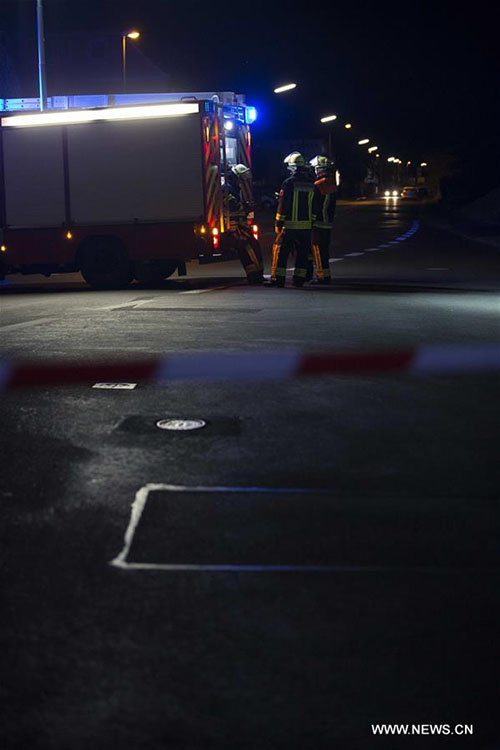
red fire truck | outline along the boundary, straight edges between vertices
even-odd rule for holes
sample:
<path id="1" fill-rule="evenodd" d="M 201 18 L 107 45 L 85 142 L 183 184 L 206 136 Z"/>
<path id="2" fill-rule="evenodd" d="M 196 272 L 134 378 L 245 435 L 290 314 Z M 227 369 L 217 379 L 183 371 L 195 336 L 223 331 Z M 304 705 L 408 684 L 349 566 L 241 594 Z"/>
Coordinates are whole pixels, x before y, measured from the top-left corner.
<path id="1" fill-rule="evenodd" d="M 250 126 L 256 115 L 255 108 L 244 105 L 243 98 L 229 92 L 200 94 L 126 95 L 111 97 L 54 97 L 45 112 L 27 112 L 29 105 L 7 107 L 0 119 L 0 275 L 40 273 L 47 274 L 80 271 L 88 284 L 103 288 L 126 286 L 131 280 L 152 281 L 186 273 L 186 261 L 196 259 L 202 262 L 237 257 L 235 237 L 224 189 L 230 167 L 238 163 L 251 167 Z M 257 239 L 257 227 L 253 224 L 250 230 Z"/>

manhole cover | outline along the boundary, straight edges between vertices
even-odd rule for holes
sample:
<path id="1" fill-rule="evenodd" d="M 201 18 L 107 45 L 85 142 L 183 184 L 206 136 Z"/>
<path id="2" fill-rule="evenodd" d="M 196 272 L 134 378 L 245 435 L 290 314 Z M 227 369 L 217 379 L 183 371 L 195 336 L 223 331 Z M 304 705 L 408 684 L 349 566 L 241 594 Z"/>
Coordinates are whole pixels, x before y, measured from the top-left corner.
<path id="1" fill-rule="evenodd" d="M 201 429 L 206 426 L 206 421 L 199 419 L 192 420 L 174 419 L 164 419 L 156 422 L 156 426 L 160 429 L 174 431 L 188 431 Z"/>

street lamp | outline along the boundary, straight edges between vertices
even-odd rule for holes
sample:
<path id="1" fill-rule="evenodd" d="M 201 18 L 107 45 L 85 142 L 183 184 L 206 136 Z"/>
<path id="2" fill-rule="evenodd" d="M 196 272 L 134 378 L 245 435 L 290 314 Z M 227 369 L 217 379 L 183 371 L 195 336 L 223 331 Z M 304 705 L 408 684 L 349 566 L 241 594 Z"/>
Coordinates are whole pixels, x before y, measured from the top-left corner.
<path id="1" fill-rule="evenodd" d="M 352 128 L 352 124 L 351 123 L 347 123 L 343 126 L 347 129 L 351 129 Z"/>
<path id="2" fill-rule="evenodd" d="M 328 155 L 331 160 L 332 157 L 332 131 L 330 127 L 328 135 Z M 335 121 L 337 119 L 337 115 L 329 115 L 321 118 L 321 123 L 327 123 Z"/>
<path id="3" fill-rule="evenodd" d="M 276 88 L 274 89 L 274 93 L 279 94 L 296 88 L 297 84 L 295 83 L 291 83 Z"/>
<path id="4" fill-rule="evenodd" d="M 422 162 L 420 165 L 420 167 L 426 167 L 428 166 L 426 162 Z"/>
<path id="5" fill-rule="evenodd" d="M 378 150 L 378 146 L 373 146 L 369 148 L 368 147 L 368 152 L 371 153 Z"/>
<path id="6" fill-rule="evenodd" d="M 122 34 L 122 66 L 123 88 L 123 92 L 126 93 L 126 44 L 127 38 L 133 40 L 137 40 L 140 36 L 140 32 L 133 30 Z"/>
<path id="7" fill-rule="evenodd" d="M 359 141 L 358 140 L 358 145 L 364 145 L 369 143 L 370 141 L 371 140 L 366 138 Z"/>

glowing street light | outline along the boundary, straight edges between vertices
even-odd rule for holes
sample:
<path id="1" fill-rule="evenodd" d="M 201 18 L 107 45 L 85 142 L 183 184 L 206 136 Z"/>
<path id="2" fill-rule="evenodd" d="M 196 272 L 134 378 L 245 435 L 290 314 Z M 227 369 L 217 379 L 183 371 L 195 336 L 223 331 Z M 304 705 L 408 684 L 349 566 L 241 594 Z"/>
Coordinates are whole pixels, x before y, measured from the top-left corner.
<path id="1" fill-rule="evenodd" d="M 330 127 L 328 137 L 328 155 L 330 159 L 332 156 L 332 129 Z M 337 115 L 329 115 L 321 118 L 321 123 L 327 123 L 335 121 L 337 119 Z"/>
<path id="2" fill-rule="evenodd" d="M 371 140 L 366 138 L 359 141 L 358 140 L 358 145 L 364 145 L 369 143 L 370 141 Z"/>
<path id="3" fill-rule="evenodd" d="M 369 148 L 368 147 L 368 152 L 371 153 L 378 150 L 378 146 L 373 146 Z"/>
<path id="4" fill-rule="evenodd" d="M 351 123 L 347 123 L 343 126 L 347 129 L 351 129 L 352 128 L 352 124 Z"/>
<path id="5" fill-rule="evenodd" d="M 296 88 L 297 84 L 295 83 L 291 83 L 276 88 L 274 89 L 274 93 L 279 94 Z"/>
<path id="6" fill-rule="evenodd" d="M 425 162 L 422 162 L 420 165 L 420 167 L 426 167 L 429 165 Z"/>
<path id="7" fill-rule="evenodd" d="M 122 35 L 122 65 L 123 87 L 123 91 L 126 92 L 126 45 L 127 39 L 136 40 L 140 37 L 140 33 L 136 30 L 132 30 L 127 32 Z"/>

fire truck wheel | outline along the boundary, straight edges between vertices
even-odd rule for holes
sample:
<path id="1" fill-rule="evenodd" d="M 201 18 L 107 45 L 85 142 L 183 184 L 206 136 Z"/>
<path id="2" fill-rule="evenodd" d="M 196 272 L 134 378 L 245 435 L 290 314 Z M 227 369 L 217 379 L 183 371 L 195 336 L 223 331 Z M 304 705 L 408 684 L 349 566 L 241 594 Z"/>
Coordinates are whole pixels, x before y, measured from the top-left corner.
<path id="1" fill-rule="evenodd" d="M 118 238 L 106 236 L 88 238 L 79 252 L 80 262 L 80 270 L 83 277 L 88 284 L 94 287 L 102 289 L 122 288 L 128 285 L 132 280 L 133 276 L 130 263 L 127 256 L 126 250 Z"/>
<path id="2" fill-rule="evenodd" d="M 151 261 L 135 262 L 133 265 L 133 273 L 135 278 L 140 282 L 144 284 L 155 284 L 169 277 L 174 273 L 178 266 L 178 261 Z"/>

